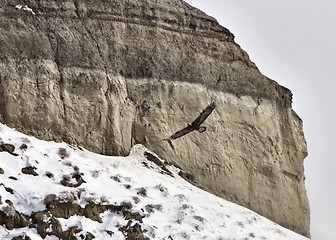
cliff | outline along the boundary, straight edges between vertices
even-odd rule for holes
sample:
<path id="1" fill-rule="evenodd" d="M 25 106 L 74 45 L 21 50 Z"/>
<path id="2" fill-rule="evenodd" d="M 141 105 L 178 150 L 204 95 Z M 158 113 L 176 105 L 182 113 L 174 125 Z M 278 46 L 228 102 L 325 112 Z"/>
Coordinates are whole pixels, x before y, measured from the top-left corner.
<path id="1" fill-rule="evenodd" d="M 302 128 L 302 121 L 291 108 L 292 95 L 290 91 L 262 75 L 243 50 L 235 43 L 233 34 L 201 11 L 180 0 L 167 1 L 104 0 L 37 0 L 23 1 L 5 0 L 0 3 L 0 121 L 26 133 L 48 140 L 64 141 L 81 146 L 96 152 L 111 155 L 126 155 L 134 144 L 141 143 L 168 161 L 178 165 L 186 172 L 192 175 L 194 184 L 219 196 L 247 207 L 276 222 L 305 236 L 309 236 L 309 207 L 304 184 L 303 160 L 308 155 Z M 203 108 L 211 102 L 216 102 L 217 107 L 205 123 L 207 131 L 202 134 L 195 132 L 173 142 L 173 147 L 163 140 L 195 119 Z"/>

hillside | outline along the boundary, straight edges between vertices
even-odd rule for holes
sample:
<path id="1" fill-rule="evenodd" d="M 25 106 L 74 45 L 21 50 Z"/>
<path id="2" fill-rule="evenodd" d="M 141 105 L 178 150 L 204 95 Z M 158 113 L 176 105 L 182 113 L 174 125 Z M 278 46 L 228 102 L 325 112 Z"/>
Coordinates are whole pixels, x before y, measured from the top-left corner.
<path id="1" fill-rule="evenodd" d="M 20 133 L 1 124 L 0 129 L 0 179 L 1 184 L 0 189 L 0 239 L 25 239 L 14 237 L 26 235 L 26 239 L 83 239 L 175 239 L 218 239 L 304 240 L 305 238 L 270 221 L 247 209 L 212 195 L 191 185 L 178 175 L 180 169 L 170 166 L 165 167 L 155 154 L 141 145 L 134 145 L 128 157 L 109 157 L 95 154 L 79 147 L 71 146 L 64 143 L 47 142 Z M 15 146 L 14 150 L 9 146 Z"/>

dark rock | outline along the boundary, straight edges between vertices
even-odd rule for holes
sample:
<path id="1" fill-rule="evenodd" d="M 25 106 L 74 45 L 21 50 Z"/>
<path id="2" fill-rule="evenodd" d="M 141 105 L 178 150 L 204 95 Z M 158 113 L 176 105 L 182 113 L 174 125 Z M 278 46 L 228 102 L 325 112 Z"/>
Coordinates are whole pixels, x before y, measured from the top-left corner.
<path id="1" fill-rule="evenodd" d="M 121 180 L 119 176 L 111 176 L 111 180 L 112 179 L 117 182 L 121 183 Z"/>
<path id="2" fill-rule="evenodd" d="M 127 210 L 123 209 L 122 212 L 126 220 L 135 220 L 141 223 L 143 222 L 143 215 L 142 217 L 139 213 L 133 212 L 131 212 Z"/>
<path id="3" fill-rule="evenodd" d="M 14 194 L 14 190 L 12 188 L 6 187 L 5 186 L 5 190 L 10 193 L 13 194 Z"/>
<path id="4" fill-rule="evenodd" d="M 146 158 L 148 160 L 154 163 L 162 169 L 164 174 L 166 174 L 172 177 L 173 177 L 173 175 L 167 168 L 163 162 L 158 158 L 149 152 L 146 151 L 144 154 L 144 155 Z"/>
<path id="5" fill-rule="evenodd" d="M 47 208 L 54 218 L 64 218 L 68 219 L 70 217 L 74 215 L 76 215 L 80 212 L 81 208 L 78 204 L 73 203 L 69 202 L 64 203 L 62 202 L 54 202 L 52 205 L 52 207 Z"/>
<path id="6" fill-rule="evenodd" d="M 84 183 L 86 183 L 86 182 L 82 177 L 80 173 L 76 172 L 74 174 L 73 173 L 71 178 L 70 179 L 70 176 L 65 175 L 62 177 L 61 184 L 64 186 L 75 188 L 80 186 Z M 73 178 L 75 179 L 77 183 L 71 183 L 70 181 L 72 177 Z"/>
<path id="7" fill-rule="evenodd" d="M 142 234 L 147 231 L 146 230 L 142 230 L 140 225 L 137 223 L 136 223 L 132 226 L 131 226 L 133 222 L 130 220 L 129 220 L 126 226 L 121 227 L 120 226 L 119 231 L 123 232 L 123 233 L 126 238 L 126 240 L 138 240 L 136 239 L 143 240 L 148 239 L 148 240 L 150 239 L 146 237 Z"/>
<path id="8" fill-rule="evenodd" d="M 45 175 L 49 178 L 54 178 L 54 174 L 50 172 L 46 172 Z"/>
<path id="9" fill-rule="evenodd" d="M 7 152 L 14 156 L 18 156 L 18 154 L 14 153 L 15 148 L 16 147 L 10 144 L 7 144 L 3 143 L 1 144 L 0 145 L 0 152 Z"/>
<path id="10" fill-rule="evenodd" d="M 178 175 L 180 176 L 187 181 L 191 183 L 195 184 L 195 178 L 192 174 L 185 172 L 181 170 L 182 171 L 179 171 Z"/>
<path id="11" fill-rule="evenodd" d="M 85 240 L 91 240 L 95 238 L 95 237 L 92 233 L 88 232 L 85 238 Z"/>
<path id="12" fill-rule="evenodd" d="M 10 144 L 6 144 L 2 143 L 4 144 L 0 144 L 0 152 L 1 152 L 5 151 L 9 153 L 13 153 L 15 149 L 16 148 L 12 145 Z"/>
<path id="13" fill-rule="evenodd" d="M 28 147 L 24 142 L 20 147 L 21 150 L 26 150 Z"/>
<path id="14" fill-rule="evenodd" d="M 59 233 L 61 234 L 56 235 L 62 239 L 77 240 L 76 234 L 80 232 L 82 230 L 77 227 L 79 226 L 72 226 L 74 227 L 69 227 L 66 231 Z M 92 237 L 91 239 L 93 239 Z"/>
<path id="15" fill-rule="evenodd" d="M 51 224 L 51 220 L 50 222 L 52 216 L 49 212 L 45 211 L 39 211 L 41 212 L 36 212 L 31 215 L 32 223 L 36 225 L 35 226 L 39 235 L 43 238 L 45 238 L 47 235 L 47 228 L 48 230 Z M 49 219 L 47 222 L 46 219 Z"/>
<path id="16" fill-rule="evenodd" d="M 31 238 L 29 236 L 25 235 L 19 235 L 21 236 L 14 237 L 10 240 L 31 240 Z"/>
<path id="17" fill-rule="evenodd" d="M 13 207 L 13 205 L 12 201 L 7 199 L 7 200 L 4 201 L 10 206 Z"/>
<path id="18" fill-rule="evenodd" d="M 72 174 L 72 178 L 73 178 L 77 181 L 78 185 L 79 186 L 84 183 L 86 183 L 86 181 L 82 178 L 82 174 L 78 172 L 74 172 L 76 173 Z"/>
<path id="19" fill-rule="evenodd" d="M 20 213 L 14 209 L 13 208 L 12 206 L 7 206 L 0 210 L 0 225 L 4 225 L 7 229 L 11 230 L 13 229 L 25 227 L 29 225 L 29 220 L 28 216 L 24 215 L 25 214 Z"/>
<path id="20" fill-rule="evenodd" d="M 38 176 L 39 174 L 34 171 L 38 168 L 34 167 L 29 166 L 29 167 L 22 168 L 21 171 L 23 173 L 29 175 Z"/>

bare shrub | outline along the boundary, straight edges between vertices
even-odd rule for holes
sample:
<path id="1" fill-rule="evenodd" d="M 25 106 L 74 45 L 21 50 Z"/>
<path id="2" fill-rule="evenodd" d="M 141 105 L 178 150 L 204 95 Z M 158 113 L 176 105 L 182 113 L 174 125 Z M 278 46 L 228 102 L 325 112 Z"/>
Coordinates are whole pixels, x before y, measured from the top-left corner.
<path id="1" fill-rule="evenodd" d="M 68 158 L 70 155 L 66 149 L 67 148 L 59 148 L 58 153 L 62 160 L 63 159 Z"/>

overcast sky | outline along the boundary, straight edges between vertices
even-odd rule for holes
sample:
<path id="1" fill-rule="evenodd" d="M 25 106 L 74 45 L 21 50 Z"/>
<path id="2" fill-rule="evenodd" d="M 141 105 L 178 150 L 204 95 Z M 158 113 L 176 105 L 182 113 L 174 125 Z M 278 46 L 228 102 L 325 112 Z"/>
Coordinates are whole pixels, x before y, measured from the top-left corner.
<path id="1" fill-rule="evenodd" d="M 304 131 L 308 146 L 309 155 L 305 160 L 306 185 L 311 208 L 311 231 L 313 240 L 336 240 L 336 186 L 335 182 L 336 172 L 336 141 L 334 137 L 336 133 L 336 83 L 335 79 L 336 61 L 336 0 L 211 0 L 185 0 L 189 3 L 217 19 L 219 23 L 229 29 L 236 36 L 235 40 L 249 55 L 252 61 L 256 63 L 261 72 L 265 75 L 291 90 L 294 96 L 293 108 L 304 121 Z"/>

